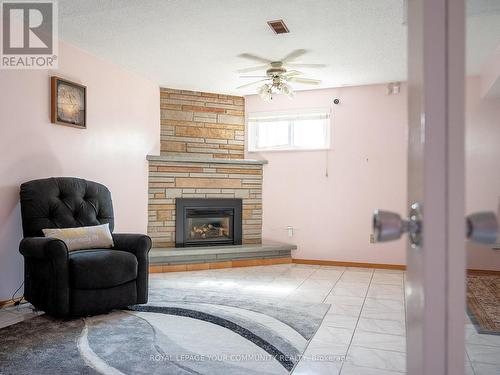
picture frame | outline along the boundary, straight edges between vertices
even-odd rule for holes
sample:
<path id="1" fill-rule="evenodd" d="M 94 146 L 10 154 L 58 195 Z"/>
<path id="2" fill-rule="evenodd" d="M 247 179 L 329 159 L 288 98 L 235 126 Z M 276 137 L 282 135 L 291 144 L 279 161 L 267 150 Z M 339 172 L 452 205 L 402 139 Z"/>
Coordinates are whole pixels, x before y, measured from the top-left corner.
<path id="1" fill-rule="evenodd" d="M 52 75 L 51 80 L 51 122 L 55 124 L 69 126 L 81 129 L 86 129 L 87 125 L 87 97 L 86 86 L 58 77 Z"/>

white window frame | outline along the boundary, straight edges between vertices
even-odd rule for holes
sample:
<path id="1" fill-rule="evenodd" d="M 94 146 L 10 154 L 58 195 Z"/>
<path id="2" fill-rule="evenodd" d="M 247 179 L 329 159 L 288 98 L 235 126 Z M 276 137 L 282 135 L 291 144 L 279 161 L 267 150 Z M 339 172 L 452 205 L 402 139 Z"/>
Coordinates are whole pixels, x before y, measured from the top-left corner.
<path id="1" fill-rule="evenodd" d="M 274 151 L 306 151 L 329 150 L 331 149 L 331 136 L 332 116 L 330 108 L 313 108 L 311 109 L 292 110 L 276 112 L 261 112 L 248 114 L 246 121 L 247 125 L 248 143 L 248 151 L 251 152 Z M 293 132 L 293 122 L 295 118 L 309 115 L 327 115 L 327 122 L 325 138 L 326 144 L 320 147 L 302 147 L 294 145 Z M 257 147 L 258 141 L 258 126 L 251 124 L 253 122 L 267 120 L 279 120 L 281 119 L 289 119 L 290 122 L 288 128 L 288 143 L 282 146 L 262 147 Z"/>

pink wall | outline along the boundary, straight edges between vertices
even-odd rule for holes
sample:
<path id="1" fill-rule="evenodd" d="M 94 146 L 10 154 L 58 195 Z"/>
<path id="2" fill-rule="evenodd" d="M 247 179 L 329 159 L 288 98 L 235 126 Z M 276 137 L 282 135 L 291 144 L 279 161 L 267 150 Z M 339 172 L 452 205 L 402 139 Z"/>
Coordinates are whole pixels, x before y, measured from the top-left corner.
<path id="1" fill-rule="evenodd" d="M 385 84 L 355 87 L 305 91 L 298 92 L 293 100 L 278 96 L 271 102 L 265 102 L 255 95 L 246 97 L 246 113 L 324 107 L 331 107 L 333 115 L 332 126 L 332 151 L 320 151 L 247 153 L 248 158 L 263 158 L 269 161 L 264 173 L 263 208 L 263 238 L 271 240 L 295 243 L 300 248 L 292 255 L 296 258 L 395 264 L 405 264 L 405 242 L 401 241 L 382 244 L 370 244 L 371 218 L 374 209 L 381 208 L 401 213 L 406 212 L 406 140 L 407 118 L 406 89 L 403 85 L 401 95 L 387 96 Z M 286 226 L 293 226 L 296 231 L 292 238 L 287 237 Z M 341 99 L 341 105 L 333 105 L 333 98 Z M 325 176 L 327 161 L 329 177 Z"/>
<path id="2" fill-rule="evenodd" d="M 406 146 L 407 102 L 405 86 L 399 96 L 385 96 L 385 85 L 367 86 L 298 92 L 294 100 L 278 96 L 271 102 L 264 102 L 256 95 L 246 96 L 246 113 L 267 112 L 306 108 L 329 107 L 333 110 L 332 133 L 332 150 L 327 153 L 323 151 L 246 153 L 249 158 L 265 158 L 270 162 L 265 168 L 263 199 L 263 235 L 265 239 L 296 243 L 300 249 L 293 255 L 297 258 L 399 264 L 405 263 L 405 241 L 373 245 L 368 240 L 371 229 L 370 217 L 373 208 L 382 208 L 401 213 L 406 213 Z M 499 211 L 500 197 L 500 175 L 498 168 L 500 157 L 500 98 L 481 98 L 482 91 L 480 76 L 467 79 L 466 166 L 467 213 L 488 210 Z M 468 243 L 468 268 L 500 270 L 500 251 Z M 294 237 L 288 238 L 285 229 L 289 225 L 297 229 Z M 341 98 L 341 104 L 336 106 L 331 103 L 335 97 Z M 324 176 L 328 159 L 329 178 Z"/>
<path id="3" fill-rule="evenodd" d="M 59 53 L 59 69 L 53 72 L 41 71 L 0 71 L 0 115 L 1 127 L 0 148 L 1 152 L 0 167 L 0 300 L 8 299 L 21 282 L 23 277 L 22 258 L 18 251 L 19 242 L 22 236 L 18 194 L 20 184 L 25 181 L 53 176 L 75 176 L 101 182 L 109 187 L 113 196 L 116 220 L 116 231 L 147 232 L 147 169 L 146 154 L 159 154 L 159 89 L 157 85 L 65 43 L 61 43 Z M 86 85 L 88 92 L 88 130 L 82 130 L 51 124 L 49 111 L 50 75 L 57 75 Z"/>
<path id="4" fill-rule="evenodd" d="M 466 134 L 466 213 L 482 211 L 495 211 L 499 215 L 500 191 L 500 98 L 487 98 L 481 99 L 481 81 L 479 77 L 467 79 Z M 481 269 L 500 270 L 500 250 L 493 250 L 488 247 L 468 243 L 467 247 L 468 263 L 468 268 Z"/>

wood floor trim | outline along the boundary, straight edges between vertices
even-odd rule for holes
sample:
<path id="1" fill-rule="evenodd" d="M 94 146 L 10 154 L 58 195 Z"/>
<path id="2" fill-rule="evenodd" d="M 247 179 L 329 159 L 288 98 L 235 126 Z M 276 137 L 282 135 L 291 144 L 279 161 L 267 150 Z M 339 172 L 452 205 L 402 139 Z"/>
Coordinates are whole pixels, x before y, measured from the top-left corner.
<path id="1" fill-rule="evenodd" d="M 328 266 L 351 267 L 374 268 L 383 269 L 406 270 L 406 265 L 385 264 L 373 263 L 349 262 L 326 260 L 302 259 L 297 259 L 293 258 L 293 263 L 302 264 L 319 265 Z M 467 272 L 469 274 L 484 275 L 493 275 L 500 276 L 500 271 L 493 270 L 473 269 L 468 269 Z"/>
<path id="2" fill-rule="evenodd" d="M 367 263 L 338 261 L 328 260 L 301 259 L 297 259 L 293 258 L 293 263 L 301 264 L 318 265 L 329 266 L 350 267 L 373 268 L 384 269 L 403 270 L 407 269 L 405 265 L 389 264 Z"/>
<path id="3" fill-rule="evenodd" d="M 494 270 L 490 270 L 472 269 L 468 269 L 467 273 L 473 275 L 485 275 L 500 276 L 500 271 Z"/>
<path id="4" fill-rule="evenodd" d="M 18 297 L 18 298 L 6 300 L 0 300 L 0 308 L 2 308 L 9 307 L 13 305 L 18 301 L 23 302 L 23 297 Z"/>
<path id="5" fill-rule="evenodd" d="M 281 264 L 287 264 L 292 263 L 292 257 L 281 257 L 279 258 L 246 259 L 215 262 L 205 263 L 175 264 L 163 264 L 165 265 L 158 264 L 150 265 L 149 269 L 150 273 L 177 272 L 200 270 L 244 267 L 257 266 Z"/>
<path id="6" fill-rule="evenodd" d="M 150 273 L 176 272 L 214 269 L 256 266 L 291 263 L 328 266 L 351 267 L 400 270 L 406 270 L 406 265 L 374 263 L 350 262 L 329 260 L 299 259 L 286 257 L 284 258 L 250 259 L 205 263 L 178 264 L 170 265 L 150 265 Z M 467 269 L 469 274 L 500 275 L 500 271 L 475 269 Z"/>

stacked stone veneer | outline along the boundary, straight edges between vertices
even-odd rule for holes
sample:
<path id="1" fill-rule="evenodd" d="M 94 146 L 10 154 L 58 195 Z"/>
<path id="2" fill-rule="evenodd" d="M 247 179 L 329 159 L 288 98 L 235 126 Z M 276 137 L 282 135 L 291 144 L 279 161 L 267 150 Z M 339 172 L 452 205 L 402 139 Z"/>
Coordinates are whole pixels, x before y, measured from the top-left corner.
<path id="1" fill-rule="evenodd" d="M 244 155 L 245 128 L 244 123 L 244 98 L 236 96 L 160 88 L 161 128 L 161 153 L 171 155 L 188 155 L 200 157 L 235 159 L 242 159 Z"/>
<path id="2" fill-rule="evenodd" d="M 149 164 L 149 216 L 148 233 L 152 239 L 154 248 L 170 248 L 175 246 L 175 198 L 241 198 L 243 202 L 243 244 L 261 244 L 262 218 L 262 188 L 263 164 L 244 160 L 245 118 L 244 98 L 219 94 L 160 88 L 161 130 L 161 156 L 148 156 Z"/>
<path id="3" fill-rule="evenodd" d="M 175 198 L 242 198 L 243 206 L 243 244 L 254 244 L 261 243 L 262 217 L 262 176 L 263 169 L 261 164 L 244 163 L 238 164 L 233 163 L 229 164 L 206 161 L 170 161 L 160 156 L 156 157 L 149 157 L 149 220 L 148 233 L 153 241 L 153 248 L 175 247 Z"/>

